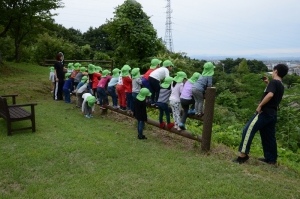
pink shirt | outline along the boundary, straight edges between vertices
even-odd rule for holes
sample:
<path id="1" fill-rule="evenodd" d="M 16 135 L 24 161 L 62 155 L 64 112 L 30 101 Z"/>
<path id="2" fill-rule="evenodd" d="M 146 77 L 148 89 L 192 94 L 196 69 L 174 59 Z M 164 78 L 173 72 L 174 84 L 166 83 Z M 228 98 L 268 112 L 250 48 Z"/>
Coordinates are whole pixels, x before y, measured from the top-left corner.
<path id="1" fill-rule="evenodd" d="M 102 77 L 99 82 L 97 86 L 98 87 L 102 88 L 106 88 L 106 87 L 108 83 L 112 77 L 110 76 L 105 76 L 107 77 Z"/>

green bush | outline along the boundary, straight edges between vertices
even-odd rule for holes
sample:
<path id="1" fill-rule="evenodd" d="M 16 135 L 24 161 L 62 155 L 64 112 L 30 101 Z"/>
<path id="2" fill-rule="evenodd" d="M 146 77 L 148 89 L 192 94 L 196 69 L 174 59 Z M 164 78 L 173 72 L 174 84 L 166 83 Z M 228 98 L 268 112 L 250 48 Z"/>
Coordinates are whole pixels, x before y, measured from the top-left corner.
<path id="1" fill-rule="evenodd" d="M 65 58 L 66 59 L 79 59 L 77 58 L 76 58 L 76 54 L 79 48 L 77 45 L 70 42 L 64 40 L 64 39 L 51 36 L 47 33 L 38 36 L 36 44 L 35 43 L 34 59 L 37 63 L 41 63 L 45 59 L 54 59 L 57 52 L 64 52 Z"/>
<path id="2" fill-rule="evenodd" d="M 0 52 L 3 60 L 11 61 L 14 60 L 14 41 L 11 37 L 7 36 L 8 37 L 4 37 L 0 38 Z"/>

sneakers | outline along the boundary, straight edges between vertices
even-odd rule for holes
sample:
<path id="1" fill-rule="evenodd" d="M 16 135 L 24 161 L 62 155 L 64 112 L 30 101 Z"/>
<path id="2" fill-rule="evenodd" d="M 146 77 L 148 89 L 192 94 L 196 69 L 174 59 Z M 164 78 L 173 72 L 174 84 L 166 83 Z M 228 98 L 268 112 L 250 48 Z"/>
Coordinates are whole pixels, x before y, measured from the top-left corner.
<path id="1" fill-rule="evenodd" d="M 93 115 L 91 114 L 88 116 L 91 118 L 93 118 Z"/>
<path id="2" fill-rule="evenodd" d="M 124 107 L 120 106 L 120 110 L 125 111 L 126 111 L 126 107 Z"/>
<path id="3" fill-rule="evenodd" d="M 86 118 L 90 118 L 90 116 L 89 115 L 85 115 Z"/>
<path id="4" fill-rule="evenodd" d="M 160 128 L 164 129 L 166 124 L 167 123 L 163 122 L 161 124 L 160 122 L 159 128 Z"/>
<path id="5" fill-rule="evenodd" d="M 179 127 L 181 130 L 186 130 L 186 128 L 184 124 L 182 122 L 181 124 L 180 122 Z"/>
<path id="6" fill-rule="evenodd" d="M 276 162 L 268 161 L 264 158 L 258 158 L 258 162 L 259 161 L 269 164 L 274 165 L 276 164 Z"/>
<path id="7" fill-rule="evenodd" d="M 139 140 L 143 139 L 147 139 L 147 137 L 143 135 L 144 136 L 138 136 L 138 139 L 141 139 Z"/>
<path id="8" fill-rule="evenodd" d="M 106 109 L 106 107 L 102 105 L 99 107 L 102 109 Z"/>
<path id="9" fill-rule="evenodd" d="M 194 115 L 195 114 L 195 110 L 193 109 L 189 109 L 188 111 L 188 115 Z"/>
<path id="10" fill-rule="evenodd" d="M 198 117 L 200 117 L 204 116 L 204 113 L 196 113 L 195 115 Z"/>
<path id="11" fill-rule="evenodd" d="M 233 162 L 241 164 L 245 162 L 249 159 L 249 156 L 247 155 L 244 157 L 237 156 L 239 157 L 237 158 L 231 161 L 233 161 Z"/>
<path id="12" fill-rule="evenodd" d="M 168 125 L 167 123 L 167 128 L 170 130 L 174 125 L 174 123 L 169 123 Z"/>

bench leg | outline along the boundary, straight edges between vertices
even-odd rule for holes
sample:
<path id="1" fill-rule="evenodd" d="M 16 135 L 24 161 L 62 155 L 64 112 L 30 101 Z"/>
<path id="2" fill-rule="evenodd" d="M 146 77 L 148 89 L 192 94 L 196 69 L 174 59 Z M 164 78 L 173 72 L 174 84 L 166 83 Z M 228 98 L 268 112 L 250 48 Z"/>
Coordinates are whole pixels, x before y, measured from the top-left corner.
<path id="1" fill-rule="evenodd" d="M 12 130 L 11 127 L 11 123 L 9 122 L 7 122 L 7 135 L 10 136 L 12 135 L 12 131 L 11 133 Z"/>
<path id="2" fill-rule="evenodd" d="M 34 116 L 31 120 L 32 122 L 32 132 L 35 132 L 36 131 L 35 118 Z"/>

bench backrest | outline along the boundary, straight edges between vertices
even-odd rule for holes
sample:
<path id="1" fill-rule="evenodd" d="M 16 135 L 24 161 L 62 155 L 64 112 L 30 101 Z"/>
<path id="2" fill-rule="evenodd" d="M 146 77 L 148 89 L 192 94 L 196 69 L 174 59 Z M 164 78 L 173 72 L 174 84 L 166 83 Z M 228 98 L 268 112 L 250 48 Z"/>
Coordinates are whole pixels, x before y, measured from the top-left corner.
<path id="1" fill-rule="evenodd" d="M 6 98 L 4 97 L 0 97 L 0 116 L 3 117 L 8 118 L 9 112 Z"/>

